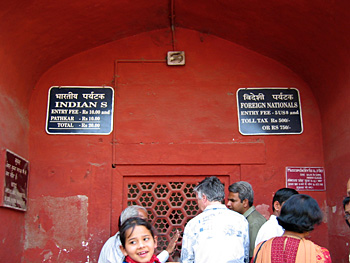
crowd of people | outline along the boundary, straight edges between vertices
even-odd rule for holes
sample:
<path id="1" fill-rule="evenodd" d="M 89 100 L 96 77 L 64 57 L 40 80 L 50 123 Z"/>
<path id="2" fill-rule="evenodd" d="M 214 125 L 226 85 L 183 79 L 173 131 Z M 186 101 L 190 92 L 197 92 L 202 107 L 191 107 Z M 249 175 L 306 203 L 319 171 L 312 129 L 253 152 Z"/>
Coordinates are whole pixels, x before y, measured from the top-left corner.
<path id="1" fill-rule="evenodd" d="M 180 262 L 185 263 L 215 263 L 219 262 L 242 263 L 277 263 L 281 262 L 326 263 L 332 262 L 328 249 L 319 246 L 306 238 L 316 225 L 322 222 L 323 214 L 316 200 L 309 195 L 299 194 L 296 190 L 288 188 L 279 189 L 275 194 L 272 201 L 272 214 L 268 220 L 256 210 L 253 204 L 254 200 L 254 193 L 252 187 L 248 182 L 240 181 L 229 186 L 228 203 L 224 205 L 225 195 L 224 185 L 216 176 L 204 178 L 194 189 L 200 213 L 187 223 L 182 234 L 182 240 Z M 154 254 L 157 246 L 157 236 L 153 228 L 149 223 L 146 209 L 140 206 L 129 206 L 122 213 L 119 219 L 119 232 L 108 239 L 101 250 L 98 263 L 165 263 L 173 252 L 180 235 L 179 231 L 176 231 L 167 248 L 159 254 Z M 350 227 L 350 196 L 343 200 L 346 222 Z M 350 195 L 350 179 L 348 185 L 348 195 Z"/>

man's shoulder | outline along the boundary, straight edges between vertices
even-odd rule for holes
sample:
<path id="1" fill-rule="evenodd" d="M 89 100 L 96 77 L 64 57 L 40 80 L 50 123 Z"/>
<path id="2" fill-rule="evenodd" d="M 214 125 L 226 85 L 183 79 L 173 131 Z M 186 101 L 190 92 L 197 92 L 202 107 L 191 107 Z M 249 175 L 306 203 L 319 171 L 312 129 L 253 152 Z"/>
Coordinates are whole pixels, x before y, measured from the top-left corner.
<path id="1" fill-rule="evenodd" d="M 253 210 L 251 214 L 250 212 L 250 214 L 247 218 L 248 222 L 251 223 L 258 223 L 262 225 L 263 224 L 267 221 L 265 217 L 259 212 L 254 208 L 254 212 Z"/>
<path id="2" fill-rule="evenodd" d="M 103 246 L 101 250 L 98 262 L 122 262 L 123 257 L 124 257 L 122 253 L 119 248 L 119 245 L 121 245 L 119 236 L 119 232 L 113 236 L 108 239 Z"/>
<path id="3" fill-rule="evenodd" d="M 232 217 L 244 219 L 246 218 L 241 214 L 232 210 L 231 210 L 224 205 L 222 205 L 218 207 L 214 207 L 211 211 L 208 211 L 208 212 L 216 215 L 217 216 L 221 214 L 227 217 Z M 206 214 L 202 213 L 197 216 L 204 215 Z"/>
<path id="4" fill-rule="evenodd" d="M 277 225 L 276 224 L 278 225 L 277 217 L 274 215 L 270 215 L 270 216 L 266 223 L 265 224 Z"/>
<path id="5" fill-rule="evenodd" d="M 103 247 L 102 250 L 110 249 L 114 249 L 114 247 L 120 243 L 119 234 L 119 232 L 118 232 L 113 236 L 109 237 L 107 241 L 105 242 Z"/>
<path id="6" fill-rule="evenodd" d="M 262 220 L 265 222 L 267 221 L 265 217 L 258 211 L 255 209 L 252 214 L 254 217 Z"/>
<path id="7" fill-rule="evenodd" d="M 233 221 L 237 223 L 241 222 L 243 224 L 248 224 L 248 222 L 246 218 L 241 214 L 235 211 L 231 210 L 226 207 L 224 208 L 227 208 L 222 210 L 216 215 L 215 216 L 216 218 L 221 217 L 224 221 L 233 222 Z"/>
<path id="8" fill-rule="evenodd" d="M 281 232 L 282 235 L 283 231 L 283 228 L 278 224 L 277 220 L 273 220 L 269 219 L 268 221 L 264 223 L 261 227 L 262 232 L 266 232 L 279 233 Z"/>
<path id="9" fill-rule="evenodd" d="M 228 213 L 227 211 L 228 216 L 241 219 L 241 220 L 246 221 L 247 221 L 245 217 L 241 214 L 235 211 L 231 210 L 228 209 Z"/>
<path id="10" fill-rule="evenodd" d="M 268 221 L 267 221 L 260 227 L 255 243 L 256 245 L 265 240 L 267 240 L 271 238 L 280 236 L 282 235 L 284 231 L 282 227 L 278 224 L 276 217 L 277 216 L 271 215 Z"/>
<path id="11" fill-rule="evenodd" d="M 247 222 L 246 218 L 242 215 L 241 214 L 236 212 L 229 209 L 225 206 L 222 206 L 217 209 L 219 207 L 214 207 L 213 209 L 209 209 L 204 211 L 196 216 L 190 220 L 187 224 L 194 224 L 198 223 L 204 219 L 206 219 L 206 220 L 211 217 L 219 218 L 220 217 L 230 220 L 241 220 L 245 222 Z"/>

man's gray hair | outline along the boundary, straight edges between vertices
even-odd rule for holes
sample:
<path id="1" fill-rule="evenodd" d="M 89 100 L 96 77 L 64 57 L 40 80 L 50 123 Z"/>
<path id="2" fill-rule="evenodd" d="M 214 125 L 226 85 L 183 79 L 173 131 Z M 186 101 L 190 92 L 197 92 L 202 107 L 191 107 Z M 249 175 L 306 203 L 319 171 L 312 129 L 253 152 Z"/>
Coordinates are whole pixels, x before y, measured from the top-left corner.
<path id="1" fill-rule="evenodd" d="M 128 219 L 132 217 L 139 217 L 139 210 L 144 210 L 146 213 L 147 215 L 147 211 L 144 207 L 137 205 L 132 205 L 123 210 L 120 217 L 120 223 L 122 224 Z"/>
<path id="2" fill-rule="evenodd" d="M 229 186 L 229 191 L 234 193 L 238 193 L 241 202 L 243 202 L 243 200 L 247 199 L 250 207 L 253 205 L 254 197 L 254 193 L 251 185 L 247 182 L 243 181 L 239 181 Z"/>
<path id="3" fill-rule="evenodd" d="M 224 186 L 221 182 L 216 176 L 211 176 L 213 177 L 208 177 L 203 180 L 194 188 L 194 192 L 196 192 L 199 199 L 201 199 L 203 194 L 205 195 L 210 202 L 215 201 L 223 202 L 221 201 L 223 201 L 225 197 Z"/>

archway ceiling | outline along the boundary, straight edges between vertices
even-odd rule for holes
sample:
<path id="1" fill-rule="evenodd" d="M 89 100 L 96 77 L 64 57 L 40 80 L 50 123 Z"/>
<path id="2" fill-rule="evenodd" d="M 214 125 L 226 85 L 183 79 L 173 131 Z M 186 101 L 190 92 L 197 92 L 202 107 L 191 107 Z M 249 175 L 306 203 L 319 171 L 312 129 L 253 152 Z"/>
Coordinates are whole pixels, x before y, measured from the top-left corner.
<path id="1" fill-rule="evenodd" d="M 330 77 L 349 64 L 350 22 L 348 15 L 350 8 L 350 0 L 296 0 L 290 1 L 276 0 L 174 0 L 175 26 L 195 30 L 220 37 L 236 43 L 276 60 L 287 66 L 307 81 L 312 86 L 317 86 L 326 75 Z M 0 2 L 0 37 L 3 55 L 12 56 L 13 63 L 21 66 L 35 83 L 48 68 L 62 60 L 75 54 L 103 44 L 140 33 L 163 28 L 170 28 L 170 14 L 171 0 L 82 0 L 61 0 L 57 1 L 37 0 L 13 0 Z"/>

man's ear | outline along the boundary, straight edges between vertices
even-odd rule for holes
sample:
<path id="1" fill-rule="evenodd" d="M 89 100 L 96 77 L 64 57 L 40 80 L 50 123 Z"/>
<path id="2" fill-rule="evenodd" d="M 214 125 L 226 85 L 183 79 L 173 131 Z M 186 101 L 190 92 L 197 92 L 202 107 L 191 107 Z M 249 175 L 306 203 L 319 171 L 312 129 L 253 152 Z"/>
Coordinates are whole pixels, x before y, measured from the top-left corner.
<path id="1" fill-rule="evenodd" d="M 249 207 L 249 203 L 248 199 L 244 199 L 242 203 L 243 203 L 243 207 L 245 208 Z"/>
<path id="2" fill-rule="evenodd" d="M 282 205 L 277 201 L 275 201 L 273 205 L 274 206 L 274 210 L 278 212 L 279 213 L 280 213 Z"/>
<path id="3" fill-rule="evenodd" d="M 120 249 L 122 252 L 124 256 L 128 256 L 128 255 L 125 249 L 122 245 L 120 245 Z"/>

